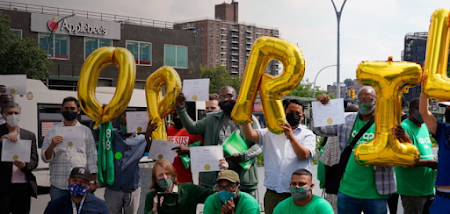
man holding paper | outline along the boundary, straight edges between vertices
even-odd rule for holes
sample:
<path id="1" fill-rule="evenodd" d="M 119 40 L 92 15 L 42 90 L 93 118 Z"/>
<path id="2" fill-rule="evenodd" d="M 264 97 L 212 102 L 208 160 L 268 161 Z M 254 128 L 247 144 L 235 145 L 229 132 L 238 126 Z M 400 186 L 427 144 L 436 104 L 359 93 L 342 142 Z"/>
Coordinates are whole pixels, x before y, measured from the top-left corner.
<path id="1" fill-rule="evenodd" d="M 179 94 L 176 100 L 177 113 L 180 118 L 183 125 L 190 134 L 198 134 L 203 135 L 204 143 L 205 146 L 214 145 L 221 145 L 234 131 L 240 131 L 241 127 L 232 121 L 230 114 L 236 102 L 237 95 L 235 89 L 230 86 L 223 86 L 219 92 L 219 106 L 221 107 L 222 111 L 208 113 L 204 119 L 194 122 L 187 113 L 187 112 L 184 106 L 186 99 L 182 93 Z M 263 153 L 260 145 L 250 141 L 246 141 L 248 150 L 238 153 L 232 154 L 226 158 L 230 166 L 229 169 L 236 171 L 239 175 L 241 183 L 241 190 L 245 192 L 250 193 L 257 189 L 258 181 L 256 163 L 255 161 L 248 170 L 243 169 L 238 163 L 248 161 Z M 202 172 L 200 175 L 200 184 L 207 187 L 211 188 L 216 184 L 217 172 Z M 259 128 L 259 123 L 255 117 L 253 117 L 254 123 L 252 122 L 253 128 Z"/>
<path id="2" fill-rule="evenodd" d="M 315 141 L 315 136 L 312 131 L 300 126 L 301 122 L 304 118 L 304 105 L 298 100 L 292 99 L 285 102 L 285 110 L 287 123 L 281 126 L 284 130 L 284 134 L 277 135 L 271 132 L 266 128 L 262 129 L 253 129 L 250 123 L 243 125 L 245 138 L 257 142 L 263 146 L 263 152 L 265 159 L 265 179 L 264 184 L 267 189 L 264 198 L 265 213 L 271 214 L 278 203 L 291 196 L 289 188 L 290 178 L 293 172 L 299 168 L 310 169 L 310 160 L 314 154 L 316 142 Z"/>
<path id="3" fill-rule="evenodd" d="M 6 124 L 0 125 L 0 159 L 2 160 L 0 164 L 0 206 L 1 210 L 0 213 L 29 213 L 31 200 L 30 196 L 37 197 L 37 188 L 36 179 L 32 172 L 38 165 L 38 158 L 35 134 L 25 129 L 19 128 L 20 116 L 21 111 L 20 107 L 17 103 L 7 102 L 2 108 L 2 117 L 6 120 Z M 20 151 L 13 149 L 23 143 L 26 147 L 19 147 Z M 8 151 L 5 150 L 7 146 L 11 146 Z M 8 160 L 5 160 L 7 154 L 9 156 Z"/>
<path id="4" fill-rule="evenodd" d="M 47 163 L 49 163 L 51 188 L 50 189 L 50 195 L 52 200 L 67 194 L 69 191 L 67 184 L 67 179 L 69 176 L 72 169 L 76 167 L 86 167 L 92 173 L 89 185 L 89 190 L 92 194 L 97 188 L 97 175 L 98 170 L 97 165 L 97 155 L 95 142 L 90 129 L 78 122 L 77 117 L 81 110 L 77 99 L 73 97 L 66 97 L 62 103 L 61 113 L 64 118 L 62 122 L 48 130 L 44 139 L 42 147 L 42 160 Z M 70 140 L 65 139 L 65 133 L 71 133 Z M 79 134 L 72 134 L 76 132 Z"/>
<path id="5" fill-rule="evenodd" d="M 126 115 L 122 115 L 120 123 L 120 130 L 114 129 L 112 134 L 113 138 L 112 148 L 115 155 L 114 162 L 114 184 L 112 185 L 105 183 L 106 187 L 104 197 L 109 212 L 113 214 L 120 213 L 128 214 L 137 213 L 139 206 L 141 188 L 141 182 L 139 174 L 139 162 L 145 153 L 149 151 L 151 144 L 151 140 L 150 140 L 152 133 L 157 127 L 157 123 L 148 123 L 145 135 L 132 133 L 127 133 L 127 119 Z M 99 136 L 99 129 L 93 131 L 93 135 L 97 137 Z M 93 121 L 90 126 L 93 127 Z"/>

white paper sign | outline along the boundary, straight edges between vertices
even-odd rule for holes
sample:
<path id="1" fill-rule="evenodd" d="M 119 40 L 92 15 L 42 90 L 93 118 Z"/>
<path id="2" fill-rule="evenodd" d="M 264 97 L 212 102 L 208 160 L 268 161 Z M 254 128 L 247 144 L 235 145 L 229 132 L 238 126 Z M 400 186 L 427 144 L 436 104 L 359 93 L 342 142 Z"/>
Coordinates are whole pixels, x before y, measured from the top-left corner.
<path id="1" fill-rule="evenodd" d="M 186 101 L 209 101 L 209 87 L 210 79 L 185 79 L 183 82 L 183 89 L 182 91 L 185 97 L 186 97 Z"/>
<path id="2" fill-rule="evenodd" d="M 178 147 L 178 145 L 171 142 L 159 140 L 153 140 L 152 143 L 148 157 L 149 159 L 158 160 L 164 159 L 167 160 L 172 163 L 176 155 L 177 155 L 176 150 L 172 150 L 172 148 L 177 147 Z"/>
<path id="3" fill-rule="evenodd" d="M 7 91 L 3 94 L 9 94 L 24 95 L 27 93 L 26 90 L 26 82 L 27 76 L 25 75 L 0 75 L 0 85 L 4 85 L 6 90 Z"/>
<path id="4" fill-rule="evenodd" d="M 223 155 L 223 150 L 222 146 L 218 145 L 219 146 L 202 146 L 192 147 L 190 148 L 191 166 L 191 171 L 194 172 L 203 172 L 220 171 L 219 166 L 219 160 L 224 158 Z"/>
<path id="5" fill-rule="evenodd" d="M 1 153 L 2 151 L 2 156 L 1 161 L 4 162 L 12 162 L 15 160 L 20 160 L 24 162 L 29 163 L 30 161 L 31 149 L 31 145 L 32 141 L 30 140 L 26 140 L 20 139 L 16 142 L 15 143 L 8 140 L 9 139 L 4 139 Z"/>
<path id="6" fill-rule="evenodd" d="M 344 105 L 344 101 L 341 97 L 341 99 L 334 99 L 330 100 L 328 104 L 324 105 L 319 101 L 312 102 L 312 108 L 314 127 L 320 127 L 324 126 L 333 125 L 344 124 L 345 122 Z"/>
<path id="7" fill-rule="evenodd" d="M 84 145 L 84 134 L 82 128 L 78 126 L 67 126 L 65 127 L 55 127 L 55 136 L 59 135 L 63 137 L 63 142 L 57 144 L 57 147 L 62 148 L 72 148 L 83 147 Z"/>
<path id="8" fill-rule="evenodd" d="M 127 133 L 139 133 L 146 132 L 148 123 L 149 122 L 148 117 L 148 112 L 144 111 L 136 111 L 134 112 L 126 112 L 127 122 Z"/>

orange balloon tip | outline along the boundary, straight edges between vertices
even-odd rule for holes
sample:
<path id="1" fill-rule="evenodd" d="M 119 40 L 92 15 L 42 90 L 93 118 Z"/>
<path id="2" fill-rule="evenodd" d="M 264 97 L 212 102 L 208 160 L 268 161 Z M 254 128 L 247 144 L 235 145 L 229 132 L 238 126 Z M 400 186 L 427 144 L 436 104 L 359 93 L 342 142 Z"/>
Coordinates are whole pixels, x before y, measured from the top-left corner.
<path id="1" fill-rule="evenodd" d="M 392 62 L 393 60 L 393 56 L 389 56 L 388 59 L 389 62 Z"/>

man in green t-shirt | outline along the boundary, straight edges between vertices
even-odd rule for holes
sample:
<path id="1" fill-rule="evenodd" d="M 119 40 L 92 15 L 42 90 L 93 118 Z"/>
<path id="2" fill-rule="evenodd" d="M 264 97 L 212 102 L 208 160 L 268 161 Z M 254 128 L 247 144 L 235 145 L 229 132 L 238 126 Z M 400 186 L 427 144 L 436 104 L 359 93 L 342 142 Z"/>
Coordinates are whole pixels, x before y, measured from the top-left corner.
<path id="1" fill-rule="evenodd" d="M 204 204 L 204 208 L 203 213 L 212 214 L 259 214 L 260 212 L 259 204 L 254 197 L 247 193 L 239 191 L 240 187 L 240 182 L 239 175 L 235 171 L 231 170 L 225 170 L 218 173 L 217 182 L 213 189 L 217 192 L 209 196 L 206 200 Z"/>
<path id="2" fill-rule="evenodd" d="M 332 207 L 329 202 L 322 198 L 312 194 L 312 190 L 314 186 L 312 182 L 312 176 L 311 172 L 305 169 L 299 169 L 294 171 L 291 177 L 290 187 L 291 197 L 288 198 L 279 203 L 274 209 L 273 214 L 305 213 L 312 214 L 333 214 L 334 212 Z"/>
<path id="3" fill-rule="evenodd" d="M 432 200 L 434 197 L 434 192 L 435 170 L 437 167 L 437 162 L 434 158 L 431 146 L 431 142 L 428 129 L 419 112 L 419 98 L 415 98 L 410 102 L 408 118 L 403 121 L 401 125 L 409 135 L 413 144 L 416 145 L 420 153 L 420 159 L 416 164 L 410 167 L 395 167 L 398 191 L 396 192 L 401 195 L 402 203 L 405 214 L 421 214 L 424 209 L 428 210 L 428 207 L 425 207 L 426 202 Z"/>
<path id="4" fill-rule="evenodd" d="M 338 198 L 337 204 L 339 213 L 387 213 L 386 200 L 390 194 L 395 193 L 396 189 L 395 175 L 393 167 L 383 167 L 362 165 L 357 163 L 352 152 L 349 158 L 343 175 L 340 181 L 339 191 L 337 192 Z M 345 117 L 345 123 L 340 125 L 334 125 L 314 128 L 315 134 L 321 136 L 337 136 L 339 141 L 341 153 L 350 144 L 359 132 L 375 115 L 376 94 L 375 89 L 369 86 L 365 86 L 359 90 L 357 102 L 359 109 L 357 114 L 350 114 Z M 373 123 L 362 136 L 357 140 L 356 145 L 371 141 L 375 135 L 375 126 Z M 410 141 L 404 130 L 398 125 L 394 130 L 396 136 L 402 142 Z M 316 99 L 326 106 L 330 99 L 329 95 L 323 94 Z"/>

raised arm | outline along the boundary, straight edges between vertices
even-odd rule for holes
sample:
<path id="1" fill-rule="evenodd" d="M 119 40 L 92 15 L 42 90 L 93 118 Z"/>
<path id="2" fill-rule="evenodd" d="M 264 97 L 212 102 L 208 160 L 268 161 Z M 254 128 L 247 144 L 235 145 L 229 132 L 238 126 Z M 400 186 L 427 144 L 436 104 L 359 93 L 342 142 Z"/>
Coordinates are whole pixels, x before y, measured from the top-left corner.
<path id="1" fill-rule="evenodd" d="M 428 99 L 422 92 L 420 96 L 419 111 L 430 132 L 434 135 L 436 134 L 437 125 L 437 121 L 436 119 L 428 109 L 429 109 L 429 106 Z"/>

